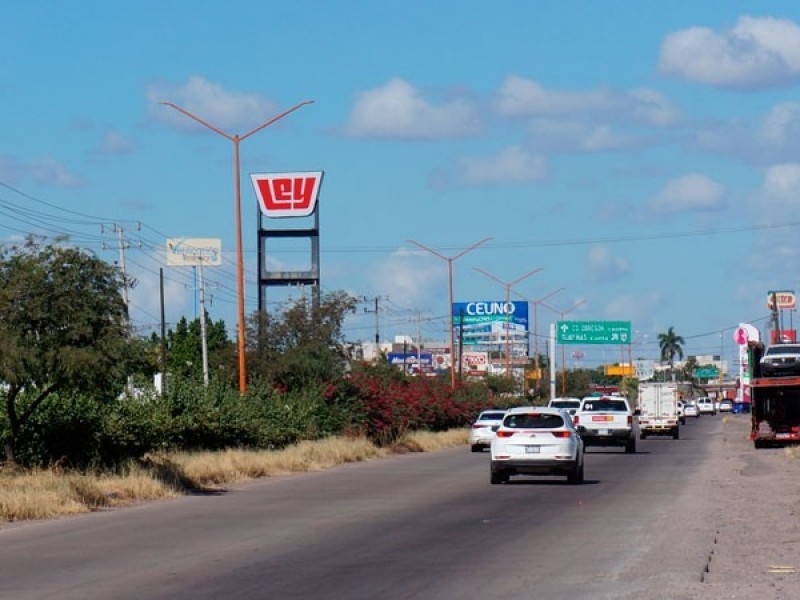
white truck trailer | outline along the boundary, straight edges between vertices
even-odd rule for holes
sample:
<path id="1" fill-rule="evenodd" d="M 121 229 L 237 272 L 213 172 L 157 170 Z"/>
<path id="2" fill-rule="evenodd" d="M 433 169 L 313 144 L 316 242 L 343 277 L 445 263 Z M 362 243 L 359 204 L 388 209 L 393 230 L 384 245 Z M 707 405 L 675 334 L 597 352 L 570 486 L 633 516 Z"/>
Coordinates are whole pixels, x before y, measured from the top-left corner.
<path id="1" fill-rule="evenodd" d="M 639 385 L 638 404 L 640 438 L 644 439 L 649 435 L 667 435 L 676 439 L 680 438 L 678 405 L 679 395 L 678 384 L 666 382 L 646 382 Z"/>

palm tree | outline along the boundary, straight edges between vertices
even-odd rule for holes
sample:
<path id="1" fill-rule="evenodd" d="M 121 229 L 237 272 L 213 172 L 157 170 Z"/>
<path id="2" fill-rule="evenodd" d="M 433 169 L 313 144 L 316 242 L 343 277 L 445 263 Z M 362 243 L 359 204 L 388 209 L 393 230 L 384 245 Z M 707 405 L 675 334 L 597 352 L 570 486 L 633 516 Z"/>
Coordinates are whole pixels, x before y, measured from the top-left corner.
<path id="1" fill-rule="evenodd" d="M 682 359 L 683 357 L 683 350 L 682 346 L 685 342 L 684 337 L 675 334 L 673 326 L 670 326 L 666 333 L 661 333 L 657 336 L 660 348 L 661 362 L 668 362 L 672 370 L 674 366 L 674 359 L 676 355 Z"/>

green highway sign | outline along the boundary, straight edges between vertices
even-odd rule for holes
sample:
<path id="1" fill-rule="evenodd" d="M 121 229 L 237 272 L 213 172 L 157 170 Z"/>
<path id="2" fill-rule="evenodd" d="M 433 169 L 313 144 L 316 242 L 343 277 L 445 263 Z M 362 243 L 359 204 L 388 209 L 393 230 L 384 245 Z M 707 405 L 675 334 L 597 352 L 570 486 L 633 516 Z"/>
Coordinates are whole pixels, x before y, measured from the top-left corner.
<path id="1" fill-rule="evenodd" d="M 562 344 L 630 344 L 632 340 L 630 321 L 558 321 L 556 328 L 557 343 Z"/>
<path id="2" fill-rule="evenodd" d="M 719 371 L 717 367 L 699 367 L 693 370 L 694 377 L 701 379 L 715 379 L 719 377 Z"/>

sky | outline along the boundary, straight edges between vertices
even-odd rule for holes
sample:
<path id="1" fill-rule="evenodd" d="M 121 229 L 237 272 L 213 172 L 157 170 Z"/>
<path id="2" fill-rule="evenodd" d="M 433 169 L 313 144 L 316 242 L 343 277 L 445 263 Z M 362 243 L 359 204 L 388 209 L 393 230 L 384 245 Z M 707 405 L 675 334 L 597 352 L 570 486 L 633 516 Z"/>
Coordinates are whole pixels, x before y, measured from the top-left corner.
<path id="1" fill-rule="evenodd" d="M 348 341 L 374 340 L 377 328 L 382 341 L 405 334 L 429 344 L 449 338 L 448 263 L 410 240 L 453 258 L 454 301 L 514 299 L 534 302 L 539 337 L 553 319 L 631 321 L 636 358 L 658 358 L 657 336 L 671 327 L 685 339 L 685 354 L 734 354 L 733 332 L 744 322 L 766 331 L 768 291 L 797 289 L 800 221 L 800 4 L 786 1 L 678 0 L 671 2 L 586 1 L 261 1 L 143 0 L 138 2 L 6 0 L 0 28 L 0 238 L 7 245 L 33 234 L 51 239 L 66 233 L 72 242 L 124 267 L 137 284 L 129 291 L 132 324 L 141 335 L 160 330 L 159 276 L 163 268 L 167 325 L 198 316 L 198 273 L 189 267 L 166 267 L 167 238 L 221 238 L 223 265 L 204 269 L 206 309 L 236 336 L 237 308 L 233 143 L 160 102 L 176 103 L 229 135 L 242 135 L 301 102 L 312 101 L 241 142 L 241 202 L 246 314 L 257 309 L 257 204 L 249 173 L 325 171 L 319 199 L 322 292 L 344 291 L 363 299 L 344 327 Z M 274 269 L 306 268 L 309 248 L 297 242 L 278 247 L 268 260 Z M 610 361 L 615 348 L 593 347 L 570 352 L 585 367 Z M 270 310 L 309 292 L 295 288 L 268 291 Z"/>

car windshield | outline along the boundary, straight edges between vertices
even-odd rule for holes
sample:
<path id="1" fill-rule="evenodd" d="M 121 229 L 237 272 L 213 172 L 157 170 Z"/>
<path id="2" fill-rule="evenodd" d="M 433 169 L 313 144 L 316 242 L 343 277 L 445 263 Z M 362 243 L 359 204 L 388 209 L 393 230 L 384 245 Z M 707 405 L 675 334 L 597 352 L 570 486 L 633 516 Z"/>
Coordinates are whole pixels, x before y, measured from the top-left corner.
<path id="1" fill-rule="evenodd" d="M 620 400 L 613 400 L 604 399 L 598 400 L 585 401 L 581 410 L 588 412 L 624 411 L 628 411 L 625 402 Z"/>
<path id="2" fill-rule="evenodd" d="M 580 401 L 574 401 L 564 400 L 562 401 L 554 401 L 550 402 L 550 406 L 556 408 L 576 408 L 580 406 Z"/>
<path id="3" fill-rule="evenodd" d="M 502 420 L 505 413 L 503 412 L 485 412 L 480 415 L 478 419 L 480 421 L 490 420 L 497 421 Z"/>
<path id="4" fill-rule="evenodd" d="M 540 429 L 552 429 L 562 427 L 565 423 L 560 415 L 535 413 L 518 414 L 510 415 L 504 420 L 504 426 L 509 428 Z"/>
<path id="5" fill-rule="evenodd" d="M 785 345 L 774 345 L 769 347 L 766 352 L 766 355 L 796 354 L 800 354 L 800 345 Z"/>

